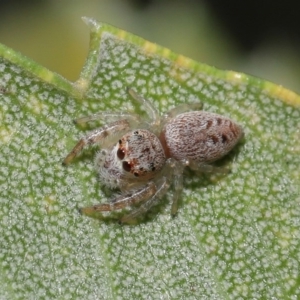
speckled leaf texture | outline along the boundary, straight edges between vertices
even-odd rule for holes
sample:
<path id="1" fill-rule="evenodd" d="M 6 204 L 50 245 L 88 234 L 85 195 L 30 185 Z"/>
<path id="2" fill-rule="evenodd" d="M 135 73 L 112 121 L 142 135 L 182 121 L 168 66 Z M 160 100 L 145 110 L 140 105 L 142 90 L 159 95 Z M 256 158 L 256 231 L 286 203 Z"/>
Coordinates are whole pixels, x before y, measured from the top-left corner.
<path id="1" fill-rule="evenodd" d="M 300 263 L 300 197 L 299 193 L 300 173 L 300 97 L 292 92 L 268 82 L 238 73 L 219 70 L 193 61 L 114 27 L 84 18 L 91 29 L 90 51 L 79 81 L 71 83 L 7 48 L 0 45 L 0 287 L 0 299 L 267 299 L 300 299 L 299 267 Z M 138 110 L 125 90 L 129 85 L 148 99 L 163 113 L 181 103 L 202 102 L 205 110 L 225 115 L 242 124 L 245 134 L 243 141 L 218 164 L 231 168 L 231 173 L 222 176 L 197 174 L 187 169 L 184 179 L 184 188 L 177 217 L 171 218 L 170 211 L 172 190 L 139 224 L 121 226 L 115 221 L 93 219 L 79 214 L 77 208 L 107 201 L 107 192 L 99 185 L 93 163 L 94 149 L 87 151 L 67 168 L 60 163 L 76 141 L 97 124 L 76 127 L 71 120 L 104 110 Z"/>

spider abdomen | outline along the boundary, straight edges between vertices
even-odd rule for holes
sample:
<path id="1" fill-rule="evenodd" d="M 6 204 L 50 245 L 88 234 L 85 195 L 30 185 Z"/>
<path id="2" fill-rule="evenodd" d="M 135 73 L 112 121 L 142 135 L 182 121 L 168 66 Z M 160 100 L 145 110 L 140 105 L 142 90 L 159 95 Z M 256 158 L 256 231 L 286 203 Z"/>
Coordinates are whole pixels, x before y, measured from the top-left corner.
<path id="1" fill-rule="evenodd" d="M 209 163 L 217 160 L 228 153 L 238 142 L 244 134 L 241 127 L 230 119 L 216 114 L 203 111 L 192 111 L 190 112 L 182 113 L 171 119 L 166 123 L 161 133 L 160 139 L 165 148 L 166 155 L 180 161 L 188 159 L 197 162 Z"/>

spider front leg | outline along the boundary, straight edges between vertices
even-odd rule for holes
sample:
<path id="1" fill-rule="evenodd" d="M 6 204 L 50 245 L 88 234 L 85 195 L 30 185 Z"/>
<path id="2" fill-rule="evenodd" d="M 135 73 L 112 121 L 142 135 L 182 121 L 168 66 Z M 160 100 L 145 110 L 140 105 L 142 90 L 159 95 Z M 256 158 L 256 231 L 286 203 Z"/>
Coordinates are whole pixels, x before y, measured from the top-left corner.
<path id="1" fill-rule="evenodd" d="M 119 210 L 132 205 L 143 203 L 139 208 L 126 215 L 120 219 L 120 223 L 130 223 L 139 216 L 149 210 L 153 205 L 159 201 L 161 197 L 165 194 L 169 187 L 169 183 L 164 176 L 158 185 L 151 181 L 143 187 L 137 190 L 133 191 L 129 194 L 120 195 L 114 199 L 112 199 L 110 203 L 105 203 L 82 208 L 80 210 L 81 213 L 91 216 L 98 212 L 111 211 Z"/>
<path id="2" fill-rule="evenodd" d="M 141 202 L 145 201 L 155 194 L 157 190 L 155 183 L 151 181 L 143 187 L 139 189 L 135 190 L 130 193 L 121 195 L 113 199 L 112 199 L 110 203 L 105 203 L 91 206 L 82 208 L 81 207 L 80 212 L 87 215 L 91 215 L 95 213 L 95 212 L 112 211 L 122 209 L 128 206 L 140 203 Z"/>
<path id="3" fill-rule="evenodd" d="M 166 163 L 164 171 L 161 178 L 156 182 L 156 192 L 146 201 L 138 208 L 127 215 L 121 218 L 120 223 L 128 223 L 135 219 L 139 216 L 145 213 L 161 200 L 161 199 L 166 193 L 170 187 L 174 175 L 175 181 L 175 191 L 173 196 L 173 200 L 171 214 L 175 215 L 177 211 L 178 202 L 182 189 L 182 173 L 184 168 L 181 163 L 171 158 L 169 158 Z"/>
<path id="4" fill-rule="evenodd" d="M 230 169 L 226 167 L 218 167 L 210 164 L 200 163 L 191 160 L 187 160 L 186 165 L 190 167 L 193 170 L 197 172 L 206 173 L 210 173 L 210 174 L 214 173 L 221 174 L 226 174 L 230 172 Z"/>
<path id="5" fill-rule="evenodd" d="M 171 184 L 171 180 L 176 166 L 178 166 L 178 162 L 172 159 L 169 159 L 166 164 L 166 168 L 164 173 L 162 177 L 155 182 L 151 181 L 141 188 L 134 190 L 130 193 L 121 195 L 111 200 L 111 202 L 85 207 L 80 209 L 80 212 L 86 215 L 93 215 L 98 212 L 119 210 L 129 206 L 138 204 L 142 203 L 140 207 L 134 210 L 120 219 L 120 223 L 130 223 L 134 220 L 141 215 L 145 213 L 161 199 L 165 195 L 169 188 Z M 176 188 L 176 201 L 179 196 L 179 192 L 182 188 L 182 184 L 179 188 Z M 177 200 L 176 202 L 176 209 L 177 207 Z"/>
<path id="6" fill-rule="evenodd" d="M 63 162 L 64 165 L 68 165 L 83 149 L 85 147 L 89 145 L 97 144 L 107 137 L 117 132 L 125 130 L 130 128 L 130 126 L 129 122 L 126 119 L 122 120 L 116 121 L 104 126 L 94 130 L 84 137 L 80 139 L 73 149 L 72 150 L 66 157 Z"/>
<path id="7" fill-rule="evenodd" d="M 141 215 L 145 213 L 161 199 L 165 194 L 169 188 L 170 185 L 168 180 L 167 180 L 164 176 L 158 186 L 155 185 L 155 192 L 151 197 L 147 197 L 142 205 L 138 208 L 127 215 L 126 215 L 120 219 L 120 223 L 129 223 L 131 222 Z"/>

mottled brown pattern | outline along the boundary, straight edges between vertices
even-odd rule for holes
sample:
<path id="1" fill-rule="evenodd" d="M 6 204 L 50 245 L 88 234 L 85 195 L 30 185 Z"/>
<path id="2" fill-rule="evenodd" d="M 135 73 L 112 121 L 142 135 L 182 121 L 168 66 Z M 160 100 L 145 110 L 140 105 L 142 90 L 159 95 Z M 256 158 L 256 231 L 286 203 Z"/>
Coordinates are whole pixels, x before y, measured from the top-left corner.
<path id="1" fill-rule="evenodd" d="M 219 138 L 215 135 L 213 135 L 210 137 L 215 145 L 216 144 L 219 142 Z"/>
<path id="2" fill-rule="evenodd" d="M 242 128 L 237 124 L 225 117 L 215 114 L 203 111 L 195 111 L 181 114 L 170 120 L 165 126 L 162 132 L 161 139 L 166 150 L 168 157 L 172 157 L 178 160 L 190 159 L 197 162 L 203 162 L 207 163 L 215 161 L 228 153 L 236 144 L 242 136 Z"/>
<path id="3" fill-rule="evenodd" d="M 213 121 L 212 120 L 208 120 L 206 125 L 206 129 L 208 129 L 213 125 Z"/>

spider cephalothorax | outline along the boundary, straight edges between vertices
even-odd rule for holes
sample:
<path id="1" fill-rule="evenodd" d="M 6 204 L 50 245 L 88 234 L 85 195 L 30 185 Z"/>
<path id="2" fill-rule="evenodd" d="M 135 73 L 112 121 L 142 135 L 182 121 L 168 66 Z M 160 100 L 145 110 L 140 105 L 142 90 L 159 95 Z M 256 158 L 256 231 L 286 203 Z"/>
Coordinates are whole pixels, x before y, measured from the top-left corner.
<path id="1" fill-rule="evenodd" d="M 124 189 L 129 183 L 134 184 L 135 182 L 149 180 L 155 177 L 155 176 L 164 166 L 166 159 L 164 150 L 157 136 L 149 131 L 144 129 L 139 129 L 124 134 L 117 143 L 111 150 L 112 151 L 100 152 L 96 157 L 96 166 L 102 183 L 112 188 L 120 187 L 120 189 Z"/>

